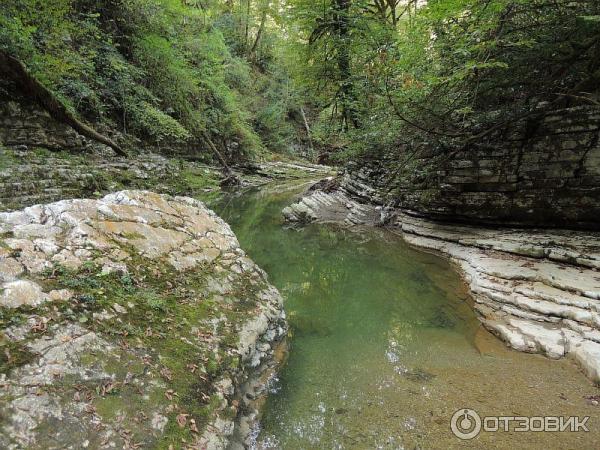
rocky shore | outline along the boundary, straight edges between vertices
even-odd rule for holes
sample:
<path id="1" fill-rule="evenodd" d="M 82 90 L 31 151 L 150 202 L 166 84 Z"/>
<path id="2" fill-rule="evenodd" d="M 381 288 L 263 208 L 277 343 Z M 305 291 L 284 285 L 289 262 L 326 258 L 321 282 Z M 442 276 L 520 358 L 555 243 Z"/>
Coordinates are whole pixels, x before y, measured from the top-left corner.
<path id="1" fill-rule="evenodd" d="M 296 203 L 284 209 L 283 214 L 287 221 L 299 223 L 314 222 L 336 222 L 351 225 L 384 225 L 401 233 L 406 241 L 417 247 L 442 253 L 456 264 L 470 288 L 480 320 L 485 327 L 516 350 L 543 354 L 551 358 L 572 357 L 595 384 L 600 382 L 600 232 L 508 228 L 496 229 L 487 227 L 459 225 L 431 220 L 413 212 L 384 206 L 383 194 L 369 185 L 367 173 L 360 172 L 346 175 L 337 180 L 332 178 L 320 182 Z"/>
<path id="2" fill-rule="evenodd" d="M 254 410 L 253 405 L 262 388 L 260 378 L 274 363 L 274 352 L 287 327 L 280 294 L 267 281 L 266 274 L 244 254 L 229 226 L 197 200 L 142 191 L 120 191 L 96 200 L 65 200 L 0 214 L 0 425 L 0 447 L 7 449 L 26 448 L 202 448 L 213 449 L 241 446 L 249 437 Z"/>
<path id="3" fill-rule="evenodd" d="M 221 168 L 198 161 L 146 152 L 126 158 L 86 152 L 76 153 L 52 152 L 42 148 L 34 148 L 23 145 L 11 148 L 3 147 L 0 142 L 0 211 L 18 210 L 31 205 L 75 198 L 98 198 L 109 193 L 127 189 L 149 190 L 160 193 L 212 199 L 223 193 L 221 184 L 223 176 Z M 331 169 L 325 166 L 289 161 L 270 161 L 232 168 L 241 185 L 235 188 L 256 187 L 275 181 L 328 176 Z"/>

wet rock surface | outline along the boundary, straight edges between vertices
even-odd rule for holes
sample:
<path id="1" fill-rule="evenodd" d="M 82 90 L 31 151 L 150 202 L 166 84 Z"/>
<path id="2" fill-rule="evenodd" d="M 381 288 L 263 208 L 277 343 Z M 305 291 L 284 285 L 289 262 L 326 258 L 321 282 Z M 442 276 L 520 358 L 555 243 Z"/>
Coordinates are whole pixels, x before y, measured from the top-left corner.
<path id="1" fill-rule="evenodd" d="M 97 200 L 67 200 L 0 215 L 0 346 L 0 448 L 224 448 L 245 416 L 241 385 L 259 377 L 272 360 L 273 346 L 287 330 L 280 295 L 267 281 L 265 273 L 244 254 L 229 226 L 197 200 L 139 191 L 121 191 Z M 236 440 L 247 438 L 236 431 Z"/>
<path id="2" fill-rule="evenodd" d="M 288 222 L 340 222 L 348 224 L 385 225 L 400 231 L 407 242 L 418 247 L 443 253 L 456 263 L 469 286 L 482 324 L 510 346 L 524 352 L 541 353 L 551 358 L 572 357 L 590 379 L 600 383 L 600 232 L 506 228 L 498 229 L 444 223 L 420 217 L 409 211 L 385 207 L 377 190 L 369 186 L 363 172 L 356 177 L 346 173 L 336 190 L 313 189 L 297 202 L 282 211 Z"/>

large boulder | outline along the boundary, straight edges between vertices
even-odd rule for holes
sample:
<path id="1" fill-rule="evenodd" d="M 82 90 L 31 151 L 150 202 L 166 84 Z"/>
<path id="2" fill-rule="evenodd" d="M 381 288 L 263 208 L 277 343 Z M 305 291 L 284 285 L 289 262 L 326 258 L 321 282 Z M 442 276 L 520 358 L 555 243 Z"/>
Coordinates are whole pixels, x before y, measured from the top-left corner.
<path id="1" fill-rule="evenodd" d="M 222 448 L 228 445 L 248 396 L 238 388 L 257 376 L 270 361 L 275 344 L 286 331 L 281 295 L 267 281 L 265 273 L 244 254 L 229 226 L 197 200 L 138 191 L 122 191 L 97 200 L 67 200 L 0 215 L 0 405 L 0 448 Z"/>

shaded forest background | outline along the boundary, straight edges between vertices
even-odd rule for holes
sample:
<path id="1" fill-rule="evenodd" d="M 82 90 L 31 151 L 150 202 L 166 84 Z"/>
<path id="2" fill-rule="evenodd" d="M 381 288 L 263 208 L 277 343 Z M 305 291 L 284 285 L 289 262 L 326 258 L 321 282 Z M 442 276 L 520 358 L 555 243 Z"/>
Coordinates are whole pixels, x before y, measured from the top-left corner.
<path id="1" fill-rule="evenodd" d="M 315 160 L 339 162 L 365 157 L 409 158 L 424 145 L 445 152 L 467 148 L 515 120 L 534 119 L 560 108 L 582 104 L 598 104 L 600 83 L 600 5 L 598 1 L 524 0 L 301 0 L 4 0 L 0 6 L 0 49 L 23 63 L 29 72 L 58 98 L 74 116 L 112 133 L 121 145 L 141 151 L 146 144 L 167 152 L 174 143 L 192 143 L 199 158 L 214 159 L 214 148 L 230 162 L 265 158 L 274 153 L 301 154 Z M 11 98 L 14 86 L 4 82 L 0 97 Z"/>

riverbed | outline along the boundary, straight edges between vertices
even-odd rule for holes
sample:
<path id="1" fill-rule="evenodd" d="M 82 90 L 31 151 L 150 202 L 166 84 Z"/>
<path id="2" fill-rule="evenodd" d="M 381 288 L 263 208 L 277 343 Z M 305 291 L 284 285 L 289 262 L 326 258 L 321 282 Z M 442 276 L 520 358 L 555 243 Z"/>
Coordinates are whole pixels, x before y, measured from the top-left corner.
<path id="1" fill-rule="evenodd" d="M 570 360 L 553 361 L 544 357 L 512 351 L 479 325 L 468 290 L 451 264 L 439 256 L 411 249 L 393 230 L 313 224 L 298 229 L 284 226 L 280 210 L 291 202 L 305 187 L 281 185 L 228 197 L 212 207 L 234 230 L 242 247 L 269 275 L 270 280 L 283 294 L 289 322 L 288 356 L 278 375 L 269 381 L 269 392 L 256 433 L 255 448 L 313 449 L 422 448 L 595 448 L 600 436 L 600 407 L 592 397 L 600 393 Z M 468 407 L 483 416 L 590 416 L 587 422 L 588 432 L 481 432 L 476 438 L 464 441 L 453 435 L 450 424 L 454 411 Z"/>

